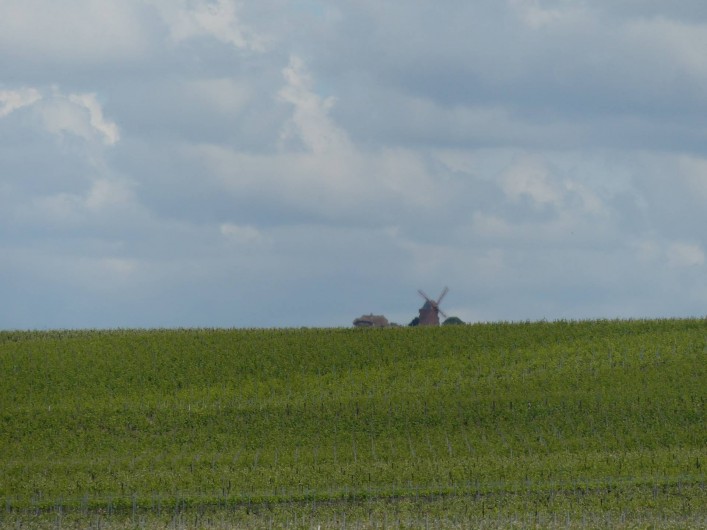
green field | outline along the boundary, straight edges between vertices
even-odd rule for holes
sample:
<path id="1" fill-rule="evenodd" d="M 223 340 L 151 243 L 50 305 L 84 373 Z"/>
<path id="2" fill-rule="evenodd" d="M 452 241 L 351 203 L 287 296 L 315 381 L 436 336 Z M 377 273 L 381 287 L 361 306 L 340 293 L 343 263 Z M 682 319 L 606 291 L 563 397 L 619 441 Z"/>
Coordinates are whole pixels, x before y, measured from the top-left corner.
<path id="1" fill-rule="evenodd" d="M 707 528 L 707 419 L 707 322 L 703 319 L 505 323 L 432 328 L 244 330 L 225 329 L 0 332 L 0 527 L 65 528 L 260 528 L 470 528 Z"/>

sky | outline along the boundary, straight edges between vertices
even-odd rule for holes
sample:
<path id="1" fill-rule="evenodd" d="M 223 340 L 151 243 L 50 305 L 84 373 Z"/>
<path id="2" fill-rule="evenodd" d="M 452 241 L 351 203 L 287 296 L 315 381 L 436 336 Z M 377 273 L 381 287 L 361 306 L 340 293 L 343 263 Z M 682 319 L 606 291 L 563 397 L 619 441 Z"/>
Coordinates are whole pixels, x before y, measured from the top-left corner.
<path id="1" fill-rule="evenodd" d="M 405 0 L 0 0 L 0 329 L 207 327 L 348 327 L 361 314 L 376 313 L 404 325 L 418 314 L 421 288 L 433 297 L 450 287 L 441 309 L 468 322 L 636 318 L 701 317 L 707 315 L 707 7 L 705 1 L 611 0 Z"/>

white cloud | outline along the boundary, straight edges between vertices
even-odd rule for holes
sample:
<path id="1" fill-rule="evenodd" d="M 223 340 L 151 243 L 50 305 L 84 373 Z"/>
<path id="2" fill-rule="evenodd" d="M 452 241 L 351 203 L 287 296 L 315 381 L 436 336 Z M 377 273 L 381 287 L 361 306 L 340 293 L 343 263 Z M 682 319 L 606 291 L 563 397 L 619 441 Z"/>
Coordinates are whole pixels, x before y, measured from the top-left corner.
<path id="1" fill-rule="evenodd" d="M 69 101 L 84 107 L 89 112 L 89 123 L 103 138 L 104 143 L 111 145 L 115 144 L 120 138 L 118 127 L 115 123 L 106 119 L 103 115 L 102 108 L 97 99 L 95 94 L 69 94 Z"/>
<path id="2" fill-rule="evenodd" d="M 707 158 L 692 156 L 683 156 L 678 157 L 677 168 L 680 173 L 684 175 L 691 190 L 698 196 L 707 201 Z"/>
<path id="3" fill-rule="evenodd" d="M 570 21 L 574 22 L 581 18 L 583 11 L 581 2 L 575 2 L 571 0 L 556 0 L 552 1 L 542 0 L 508 0 L 509 5 L 518 15 L 527 26 L 535 30 L 560 23 Z"/>
<path id="4" fill-rule="evenodd" d="M 129 221 L 142 211 L 131 185 L 123 180 L 103 178 L 96 178 L 91 180 L 87 189 L 83 193 L 63 192 L 33 196 L 28 202 L 15 206 L 14 221 L 19 222 L 20 226 L 40 226 L 60 230 L 85 228 L 103 220 L 111 220 L 120 223 Z"/>
<path id="5" fill-rule="evenodd" d="M 82 201 L 85 207 L 89 210 L 95 212 L 103 212 L 110 209 L 120 208 L 132 205 L 136 200 L 135 194 L 131 185 L 125 181 L 105 178 L 101 178 L 93 182 L 90 189 Z"/>
<path id="6" fill-rule="evenodd" d="M 680 268 L 700 266 L 705 264 L 705 253 L 700 245 L 686 242 L 675 242 L 670 244 L 666 250 L 668 264 L 672 267 Z"/>
<path id="7" fill-rule="evenodd" d="M 509 198 L 516 201 L 523 197 L 529 197 L 536 205 L 551 205 L 558 206 L 562 203 L 563 193 L 560 185 L 551 178 L 549 170 L 541 160 L 533 157 L 524 157 L 507 169 L 501 177 L 501 183 L 503 190 Z"/>
<path id="8" fill-rule="evenodd" d="M 2 293 L 16 286 L 13 303 L 23 307 L 24 321 L 5 308 L 0 325 L 85 325 L 342 324 L 368 310 L 415 316 L 418 286 L 433 291 L 449 283 L 454 303 L 467 318 L 522 318 L 604 316 L 703 312 L 707 240 L 704 235 L 707 170 L 701 109 L 707 108 L 704 9 L 695 2 L 688 8 L 663 3 L 556 0 L 487 0 L 435 4 L 362 1 L 341 3 L 226 0 L 0 0 L 0 65 L 5 81 L 0 90 L 0 247 L 24 250 L 34 268 L 9 263 L 4 252 Z M 260 285 L 266 285 L 256 313 L 236 306 Z M 70 321 L 60 309 L 79 298 L 86 304 Z M 413 305 L 384 305 L 409 290 Z M 311 308 L 282 308 L 311 298 Z"/>
<path id="9" fill-rule="evenodd" d="M 196 79 L 185 82 L 187 92 L 198 100 L 200 105 L 205 106 L 209 106 L 221 112 L 230 113 L 236 113 L 242 111 L 246 106 L 252 97 L 251 89 L 242 81 L 226 78 L 209 78 L 205 79 Z"/>
<path id="10" fill-rule="evenodd" d="M 269 208 L 279 204 L 282 210 L 330 220 L 346 220 L 367 225 L 382 223 L 389 224 L 394 213 L 420 207 L 419 215 L 430 212 L 437 205 L 444 190 L 437 189 L 420 159 L 412 152 L 383 151 L 379 153 L 367 153 L 354 151 L 347 157 L 311 153 L 285 152 L 267 156 L 245 154 L 221 146 L 205 145 L 190 150 L 191 155 L 205 163 L 209 173 L 215 175 L 224 191 L 241 201 L 246 200 L 250 203 L 261 203 Z"/>
<path id="11" fill-rule="evenodd" d="M 40 100 L 42 97 L 41 93 L 35 88 L 21 88 L 23 89 L 9 90 L 0 90 L 0 118 L 4 117 L 17 110 L 23 107 L 31 105 Z"/>
<path id="12" fill-rule="evenodd" d="M 561 169 L 551 168 L 545 158 L 539 154 L 533 156 L 523 155 L 500 173 L 500 183 L 502 190 L 511 201 L 516 202 L 525 196 L 537 207 L 550 206 L 568 214 L 588 214 L 596 216 L 604 216 L 609 213 L 600 196 L 587 185 L 572 177 L 559 174 Z"/>
<path id="13" fill-rule="evenodd" d="M 692 23 L 675 21 L 663 16 L 656 16 L 649 18 L 640 18 L 630 21 L 625 28 L 628 41 L 645 50 L 650 50 L 654 56 L 660 60 L 662 65 L 673 67 L 677 66 L 689 74 L 698 78 L 703 82 L 707 82 L 707 60 L 702 52 L 707 46 L 707 23 Z M 670 78 L 673 72 L 662 72 Z"/>
<path id="14" fill-rule="evenodd" d="M 172 39 L 178 42 L 201 36 L 209 36 L 219 41 L 233 46 L 238 49 L 259 52 L 265 51 L 267 39 L 253 30 L 241 21 L 239 13 L 241 3 L 234 0 L 151 0 L 157 6 L 169 28 Z"/>
<path id="15" fill-rule="evenodd" d="M 420 214 L 432 210 L 447 191 L 436 186 L 421 157 L 412 150 L 387 148 L 374 151 L 363 150 L 353 143 L 344 129 L 335 122 L 329 114 L 334 102 L 332 98 L 323 98 L 314 91 L 314 82 L 301 59 L 293 55 L 283 73 L 284 85 L 278 93 L 278 98 L 292 107 L 291 116 L 283 126 L 278 151 L 265 155 L 244 153 L 227 146 L 203 145 L 190 149 L 191 154 L 204 162 L 226 190 L 240 199 L 246 197 L 278 204 L 310 216 L 361 222 L 365 224 L 390 223 L 392 212 L 421 208 Z"/>
<path id="16" fill-rule="evenodd" d="M 102 258 L 95 263 L 95 267 L 98 277 L 108 277 L 115 281 L 116 277 L 125 277 L 133 274 L 139 269 L 139 262 L 134 259 L 110 257 L 108 258 Z"/>
<path id="17" fill-rule="evenodd" d="M 100 256 L 56 256 L 51 264 L 55 280 L 64 283 L 76 292 L 92 292 L 97 293 L 101 296 L 108 295 L 124 294 L 127 289 L 140 289 L 140 275 L 143 271 L 143 264 L 140 260 L 128 257 L 110 255 Z"/>
<path id="18" fill-rule="evenodd" d="M 608 214 L 608 210 L 606 206 L 599 196 L 589 187 L 575 180 L 567 179 L 564 182 L 564 188 L 568 194 L 576 196 L 580 205 L 580 211 L 591 214 L 604 216 Z"/>
<path id="19" fill-rule="evenodd" d="M 116 123 L 105 118 L 100 104 L 95 94 L 90 93 L 65 95 L 55 88 L 51 96 L 44 98 L 43 104 L 39 106 L 38 110 L 45 128 L 50 132 L 56 134 L 70 133 L 90 141 L 96 139 L 107 145 L 114 145 L 120 138 L 119 130 Z"/>
<path id="20" fill-rule="evenodd" d="M 48 99 L 38 110 L 45 129 L 54 134 L 59 135 L 70 133 L 88 140 L 92 139 L 93 134 L 88 117 L 82 109 L 64 97 Z"/>
<path id="21" fill-rule="evenodd" d="M 0 47 L 5 55 L 16 56 L 35 62 L 47 62 L 72 63 L 121 60 L 139 57 L 146 47 L 145 29 L 139 14 L 141 2 L 130 0 L 118 2 L 108 2 L 104 0 L 63 0 L 59 2 L 51 0 L 2 0 L 0 26 Z"/>
<path id="22" fill-rule="evenodd" d="M 336 100 L 330 97 L 323 100 L 313 89 L 313 82 L 301 58 L 293 55 L 290 59 L 288 66 L 282 70 L 286 84 L 278 93 L 280 98 L 294 106 L 294 112 L 290 124 L 283 132 L 283 141 L 296 135 L 313 154 L 331 154 L 345 156 L 351 154 L 352 146 L 348 137 L 344 131 L 335 125 L 328 115 Z"/>
<path id="23" fill-rule="evenodd" d="M 476 211 L 473 215 L 471 229 L 478 235 L 485 238 L 506 238 L 511 236 L 515 233 L 516 229 L 511 223 L 497 215 Z"/>
<path id="24" fill-rule="evenodd" d="M 50 195 L 33 197 L 29 203 L 23 204 L 21 209 L 17 213 L 16 218 L 24 225 L 41 225 L 50 226 L 54 228 L 62 228 L 79 226 L 84 219 L 80 197 L 74 194 L 66 193 L 63 192 Z"/>
<path id="25" fill-rule="evenodd" d="M 245 243 L 245 244 L 258 242 L 263 240 L 263 234 L 256 227 L 249 225 L 239 225 L 231 223 L 223 223 L 220 227 L 220 233 L 231 241 L 238 243 Z"/>
<path id="26" fill-rule="evenodd" d="M 633 242 L 631 246 L 637 253 L 638 258 L 645 263 L 655 262 L 663 264 L 667 264 L 670 268 L 679 269 L 698 267 L 704 265 L 706 261 L 706 257 L 705 252 L 699 243 L 680 241 L 664 241 L 653 239 L 643 239 Z"/>

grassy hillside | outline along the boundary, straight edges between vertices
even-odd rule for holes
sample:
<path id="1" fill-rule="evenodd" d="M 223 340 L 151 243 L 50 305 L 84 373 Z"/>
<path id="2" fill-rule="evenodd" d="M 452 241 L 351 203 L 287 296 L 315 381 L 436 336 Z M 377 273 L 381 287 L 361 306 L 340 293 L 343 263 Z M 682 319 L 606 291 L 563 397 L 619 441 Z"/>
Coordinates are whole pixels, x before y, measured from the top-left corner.
<path id="1" fill-rule="evenodd" d="M 677 523 L 706 521 L 707 398 L 707 323 L 703 320 L 666 320 L 491 324 L 437 328 L 298 330 L 193 330 L 0 332 L 0 522 L 12 523 L 21 514 L 72 513 L 99 514 L 212 513 L 227 510 L 231 517 L 257 517 L 246 526 L 289 520 L 306 507 L 312 518 L 326 508 L 332 517 L 345 512 L 358 521 L 396 509 L 419 517 L 424 512 L 466 521 L 496 517 L 502 527 L 503 513 L 540 513 L 549 517 L 606 514 L 630 521 L 648 515 Z"/>

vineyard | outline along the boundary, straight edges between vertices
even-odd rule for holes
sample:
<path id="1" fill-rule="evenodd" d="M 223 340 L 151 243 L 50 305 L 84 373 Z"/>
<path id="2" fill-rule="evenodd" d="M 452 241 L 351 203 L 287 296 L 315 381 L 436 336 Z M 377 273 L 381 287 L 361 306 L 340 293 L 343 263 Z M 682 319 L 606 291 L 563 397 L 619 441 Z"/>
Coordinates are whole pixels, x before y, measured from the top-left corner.
<path id="1" fill-rule="evenodd" d="M 573 528 L 616 527 L 707 528 L 707 421 L 707 322 L 703 319 L 674 320 L 500 323 L 432 328 L 232 330 L 218 329 L 0 332 L 0 527 L 65 528 L 389 528 Z"/>

